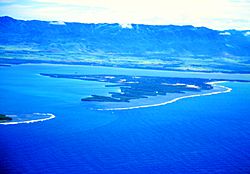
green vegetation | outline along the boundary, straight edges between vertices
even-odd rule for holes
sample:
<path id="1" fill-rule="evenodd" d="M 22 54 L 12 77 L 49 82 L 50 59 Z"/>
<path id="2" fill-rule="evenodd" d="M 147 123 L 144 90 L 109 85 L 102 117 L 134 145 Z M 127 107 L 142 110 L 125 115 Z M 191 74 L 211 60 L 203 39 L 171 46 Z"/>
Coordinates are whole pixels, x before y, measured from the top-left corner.
<path id="1" fill-rule="evenodd" d="M 7 116 L 3 114 L 0 114 L 0 122 L 11 121 L 12 119 L 12 118 Z"/>
<path id="2" fill-rule="evenodd" d="M 104 96 L 92 95 L 93 96 L 81 99 L 83 101 L 91 101 L 104 102 L 102 101 L 109 102 L 120 102 L 120 100 L 113 98 Z"/>
<path id="3" fill-rule="evenodd" d="M 120 92 L 109 92 L 110 96 L 106 96 L 92 95 L 89 97 L 81 99 L 81 101 L 109 102 L 130 102 L 130 100 L 138 99 L 143 98 L 147 98 L 150 96 L 168 95 L 170 93 L 200 92 L 202 90 L 209 90 L 213 88 L 210 84 L 206 83 L 212 81 L 207 79 L 189 78 L 175 78 L 163 77 L 141 76 L 114 75 L 89 75 L 55 74 L 40 74 L 42 75 L 51 77 L 56 78 L 65 78 L 82 80 L 112 83 L 104 87 L 115 87 L 120 88 Z"/>
<path id="4" fill-rule="evenodd" d="M 180 71 L 213 72 L 236 73 L 250 73 L 250 51 L 249 47 L 250 43 L 249 35 L 249 31 L 243 30 L 229 30 L 227 31 L 213 30 L 203 27 L 186 26 L 164 25 L 155 25 L 133 24 L 131 29 L 123 28 L 118 24 L 102 24 L 66 23 L 66 25 L 54 25 L 47 21 L 35 21 L 17 20 L 7 16 L 0 17 L 0 64 L 46 63 L 62 64 L 91 65 L 115 67 L 165 70 Z"/>

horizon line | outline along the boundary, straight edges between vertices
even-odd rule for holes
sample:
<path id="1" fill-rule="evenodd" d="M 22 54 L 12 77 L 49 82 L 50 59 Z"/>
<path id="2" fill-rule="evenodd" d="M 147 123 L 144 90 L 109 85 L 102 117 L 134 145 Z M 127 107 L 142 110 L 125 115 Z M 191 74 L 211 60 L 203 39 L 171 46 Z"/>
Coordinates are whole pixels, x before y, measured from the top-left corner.
<path id="1" fill-rule="evenodd" d="M 58 24 L 55 23 L 54 25 L 65 25 L 67 23 L 71 23 L 88 24 L 96 24 L 94 25 L 101 24 L 117 24 L 124 28 L 133 29 L 129 27 L 129 25 L 137 25 L 154 26 L 168 26 L 185 27 L 201 28 L 205 28 L 210 30 L 219 31 L 233 31 L 231 30 L 240 31 L 250 31 L 250 29 L 241 29 L 243 30 L 233 28 L 221 30 L 217 29 L 210 28 L 205 26 L 195 26 L 191 24 L 190 25 L 186 25 L 168 24 L 154 24 L 136 23 L 128 23 L 110 22 L 89 22 L 71 21 L 54 20 L 50 20 L 34 19 L 26 19 L 16 18 L 11 16 L 5 15 L 1 16 L 0 17 L 1 18 L 7 17 L 10 18 L 14 20 L 27 21 L 38 21 L 47 22 L 53 24 L 53 22 L 58 22 Z M 125 27 L 122 26 L 124 25 Z M 128 28 L 127 26 L 128 25 Z"/>

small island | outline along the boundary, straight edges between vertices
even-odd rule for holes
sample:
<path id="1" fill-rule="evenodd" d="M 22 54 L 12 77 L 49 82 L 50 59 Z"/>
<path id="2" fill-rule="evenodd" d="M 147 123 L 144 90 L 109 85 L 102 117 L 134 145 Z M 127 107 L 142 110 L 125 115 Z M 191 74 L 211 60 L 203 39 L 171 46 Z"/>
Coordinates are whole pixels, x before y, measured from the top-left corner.
<path id="1" fill-rule="evenodd" d="M 11 121 L 12 119 L 12 118 L 7 116 L 3 114 L 0 114 L 0 124 L 2 122 Z"/>
<path id="2" fill-rule="evenodd" d="M 104 87 L 116 87 L 120 90 L 116 92 L 109 92 L 109 96 L 92 95 L 88 97 L 80 99 L 81 101 L 90 102 L 123 102 L 127 103 L 132 100 L 139 99 L 148 98 L 151 96 L 163 96 L 175 93 L 176 94 L 184 94 L 187 92 L 200 92 L 205 90 L 209 90 L 214 89 L 212 85 L 207 82 L 213 81 L 212 79 L 190 78 L 165 77 L 147 76 L 140 76 L 118 75 L 87 75 L 65 74 L 47 74 L 41 73 L 41 75 L 50 77 L 55 78 L 64 78 L 82 80 L 93 81 L 107 83 Z"/>

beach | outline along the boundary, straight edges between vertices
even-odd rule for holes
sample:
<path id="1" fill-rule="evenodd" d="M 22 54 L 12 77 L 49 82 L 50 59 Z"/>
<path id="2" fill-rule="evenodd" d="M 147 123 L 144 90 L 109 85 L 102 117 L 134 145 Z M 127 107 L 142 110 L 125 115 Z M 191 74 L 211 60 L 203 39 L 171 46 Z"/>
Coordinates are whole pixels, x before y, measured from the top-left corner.
<path id="1" fill-rule="evenodd" d="M 159 96 L 149 97 L 146 99 L 138 99 L 134 100 L 129 103 L 113 103 L 99 104 L 103 107 L 106 107 L 104 108 L 99 108 L 95 110 L 125 110 L 136 109 L 152 107 L 160 106 L 170 104 L 182 99 L 196 97 L 205 96 L 214 95 L 218 94 L 231 92 L 233 90 L 230 88 L 225 86 L 219 85 L 218 84 L 227 82 L 225 81 L 215 81 L 213 82 L 208 82 L 209 85 L 210 83 L 213 87 L 213 89 L 211 90 L 202 91 L 198 93 L 190 92 L 188 92 L 184 94 L 168 94 L 165 96 Z M 140 105 L 140 103 L 145 103 L 142 105 Z"/>

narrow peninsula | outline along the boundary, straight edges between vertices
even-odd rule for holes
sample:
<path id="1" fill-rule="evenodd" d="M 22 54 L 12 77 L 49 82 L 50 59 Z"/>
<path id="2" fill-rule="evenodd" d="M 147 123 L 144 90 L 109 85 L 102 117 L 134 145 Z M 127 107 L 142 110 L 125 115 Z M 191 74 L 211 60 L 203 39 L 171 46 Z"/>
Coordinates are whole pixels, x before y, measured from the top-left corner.
<path id="1" fill-rule="evenodd" d="M 42 74 L 40 75 L 47 76 L 54 78 L 64 78 L 82 80 L 101 82 L 106 83 L 105 87 L 117 87 L 119 91 L 115 92 L 109 92 L 109 96 L 94 95 L 94 94 L 88 97 L 80 99 L 81 101 L 96 102 L 130 102 L 130 100 L 147 98 L 153 96 L 164 96 L 170 94 L 183 94 L 187 92 L 200 92 L 205 90 L 209 90 L 213 89 L 213 85 L 208 83 L 214 80 L 209 79 L 193 78 L 186 78 L 166 77 L 144 76 L 115 75 L 87 75 L 65 74 Z"/>

